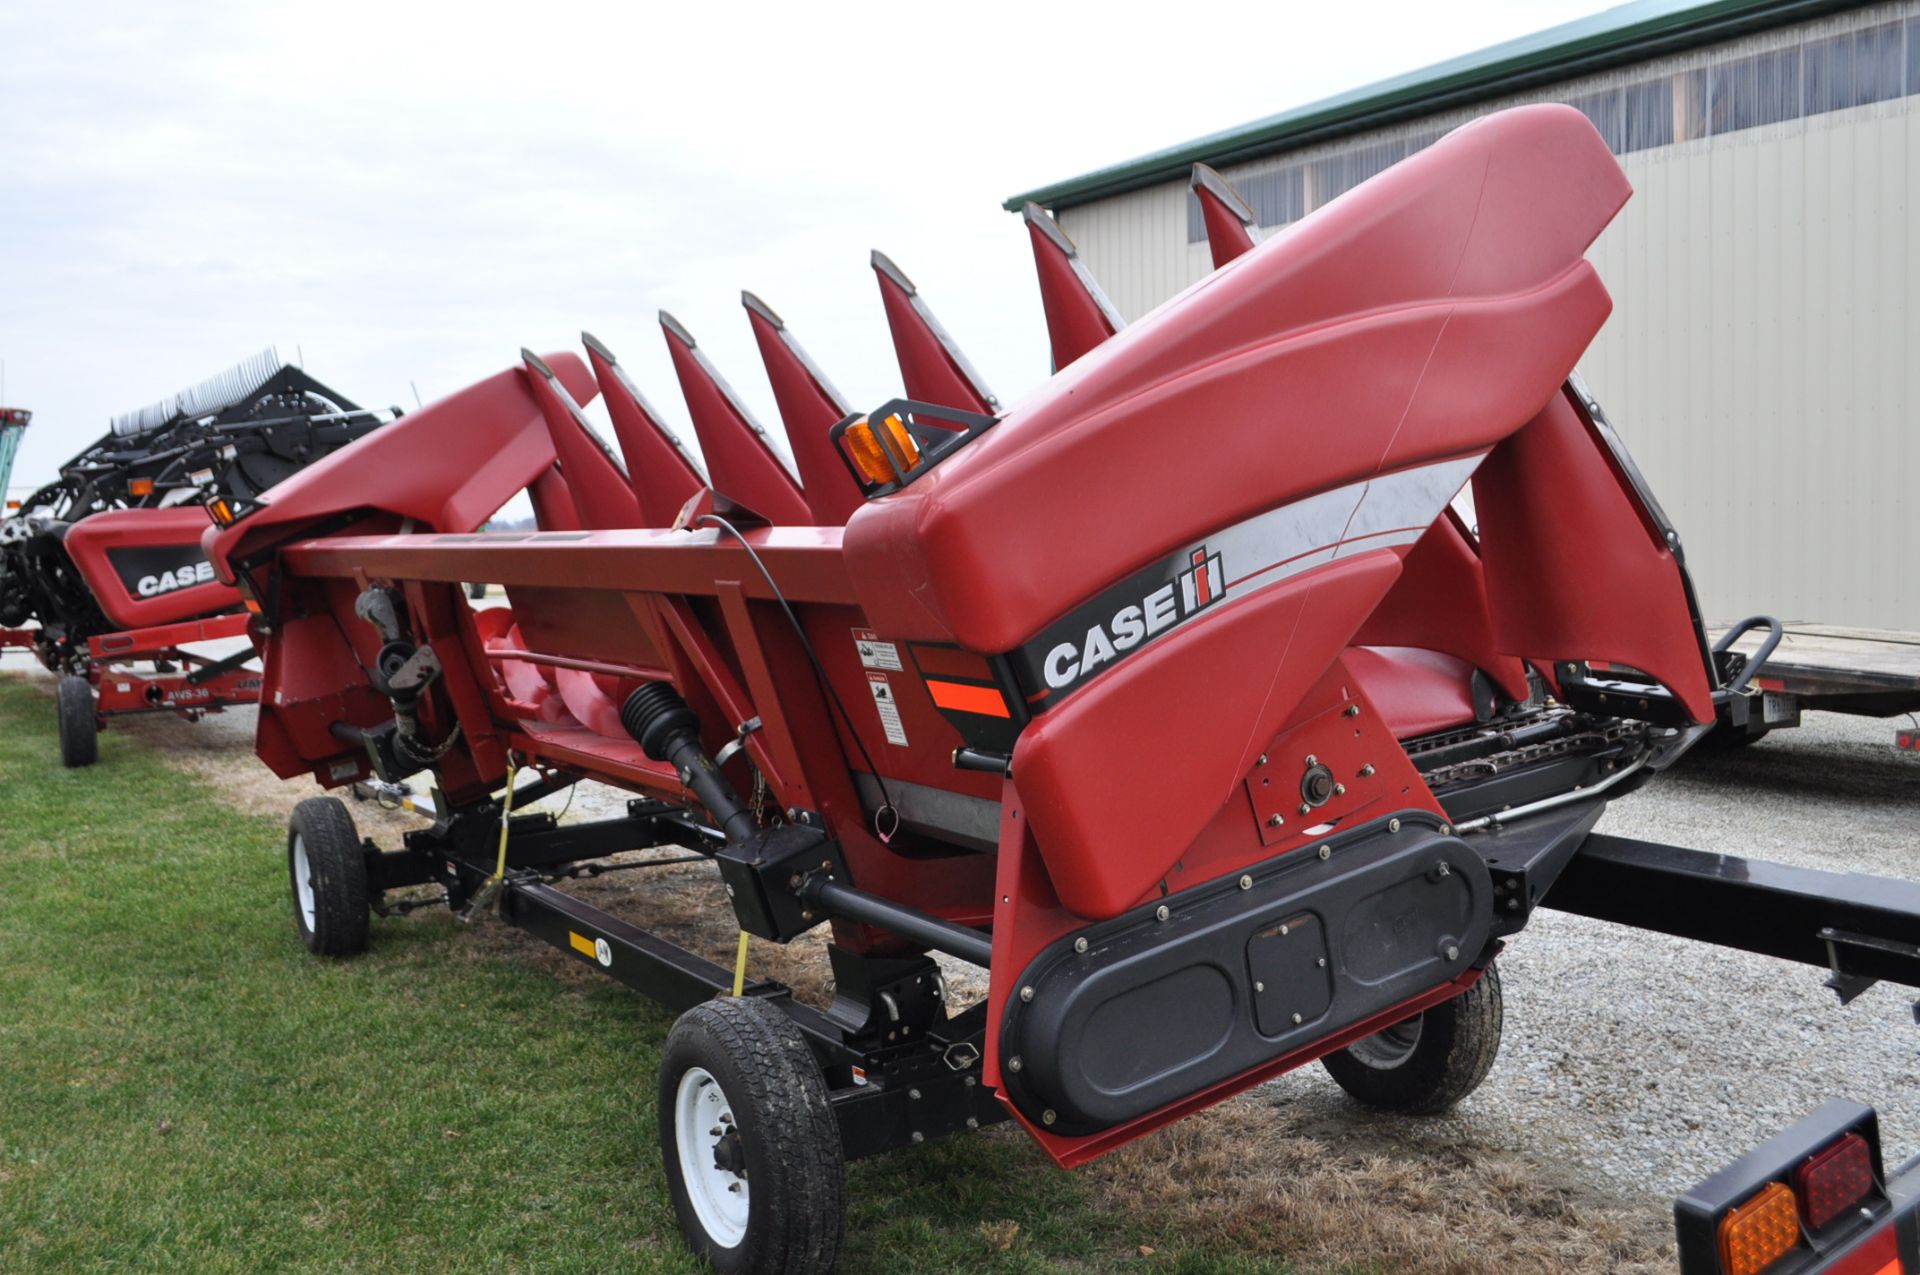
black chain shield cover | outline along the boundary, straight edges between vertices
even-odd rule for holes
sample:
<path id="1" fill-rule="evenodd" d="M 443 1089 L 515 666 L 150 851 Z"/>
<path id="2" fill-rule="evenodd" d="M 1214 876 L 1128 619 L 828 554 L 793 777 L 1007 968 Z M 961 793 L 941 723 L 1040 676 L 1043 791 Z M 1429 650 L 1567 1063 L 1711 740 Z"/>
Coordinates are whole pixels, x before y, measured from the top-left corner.
<path id="1" fill-rule="evenodd" d="M 1250 887 L 1234 875 L 1164 899 L 1169 919 L 1160 921 L 1155 902 L 1061 939 L 1038 955 L 1017 985 L 1034 993 L 1009 998 L 1001 1038 L 1002 1075 L 1010 1097 L 1023 1114 L 1061 1134 L 1080 1135 L 1114 1127 L 1339 1032 L 1458 977 L 1479 959 L 1489 940 L 1492 911 L 1491 877 L 1481 857 L 1426 812 L 1405 812 L 1393 823 L 1385 818 L 1246 869 Z"/>

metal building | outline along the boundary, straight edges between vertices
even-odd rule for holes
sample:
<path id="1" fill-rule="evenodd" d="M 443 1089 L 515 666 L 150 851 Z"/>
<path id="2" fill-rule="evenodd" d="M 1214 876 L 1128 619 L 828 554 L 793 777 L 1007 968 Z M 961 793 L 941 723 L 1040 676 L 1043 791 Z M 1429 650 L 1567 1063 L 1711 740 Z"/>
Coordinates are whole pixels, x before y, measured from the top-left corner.
<path id="1" fill-rule="evenodd" d="M 1920 452 L 1920 0 L 1867 6 L 1787 0 L 1644 1 L 1015 197 L 1051 210 L 1123 317 L 1131 321 L 1208 272 L 1210 261 L 1188 174 L 1196 161 L 1214 166 L 1243 194 L 1268 236 L 1472 117 L 1516 104 L 1559 100 L 1586 112 L 1618 156 L 1636 194 L 1589 255 L 1615 299 L 1615 311 L 1581 367 L 1684 535 L 1691 569 L 1709 620 L 1765 611 L 1800 620 L 1920 631 L 1920 588 L 1910 580 Z"/>

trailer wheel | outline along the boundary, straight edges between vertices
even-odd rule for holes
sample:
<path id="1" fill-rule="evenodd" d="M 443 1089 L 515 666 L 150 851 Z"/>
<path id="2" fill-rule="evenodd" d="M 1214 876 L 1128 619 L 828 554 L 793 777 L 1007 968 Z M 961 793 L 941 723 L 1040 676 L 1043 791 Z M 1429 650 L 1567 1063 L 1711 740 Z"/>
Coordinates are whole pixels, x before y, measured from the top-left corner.
<path id="1" fill-rule="evenodd" d="M 1497 1055 L 1503 1024 L 1503 999 L 1497 966 L 1490 966 L 1473 986 L 1458 996 L 1323 1058 L 1321 1063 L 1343 1090 L 1366 1106 L 1395 1113 L 1425 1115 L 1446 1111 L 1474 1091 L 1488 1075 Z"/>
<path id="2" fill-rule="evenodd" d="M 848 1199 L 843 1149 L 823 1077 L 801 1032 L 778 1006 L 757 998 L 724 998 L 698 1005 L 680 1017 L 665 1044 L 659 1081 L 658 1124 L 665 1168 L 678 1221 L 695 1253 L 724 1275 L 824 1275 L 834 1266 L 842 1241 Z"/>
<path id="3" fill-rule="evenodd" d="M 60 754 L 63 765 L 68 768 L 79 768 L 93 765 L 98 757 L 98 719 L 91 685 L 84 677 L 68 675 L 61 678 L 57 686 L 56 699 Z"/>
<path id="4" fill-rule="evenodd" d="M 288 858 L 295 924 L 306 947 L 318 956 L 347 957 L 362 953 L 368 945 L 370 911 L 364 851 L 347 806 L 334 797 L 304 799 L 295 807 L 289 823 Z"/>

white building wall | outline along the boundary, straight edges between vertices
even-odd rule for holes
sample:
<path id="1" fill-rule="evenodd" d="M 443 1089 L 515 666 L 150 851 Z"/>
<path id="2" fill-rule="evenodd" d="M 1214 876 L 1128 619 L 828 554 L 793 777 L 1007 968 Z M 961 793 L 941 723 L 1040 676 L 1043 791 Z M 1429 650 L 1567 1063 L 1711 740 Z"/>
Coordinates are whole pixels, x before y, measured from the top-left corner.
<path id="1" fill-rule="evenodd" d="M 1590 254 L 1616 305 L 1581 368 L 1680 529 L 1703 609 L 1712 621 L 1765 611 L 1800 620 L 1920 631 L 1920 585 L 1910 564 L 1920 543 L 1920 314 L 1920 97 L 1910 96 L 1627 153 L 1620 159 L 1636 193 Z M 1059 221 L 1129 321 L 1208 272 L 1205 243 L 1189 241 L 1188 189 L 1182 181 L 1062 211 Z M 1920 14 L 1920 3 L 1910 0 L 1421 122 L 1396 131 L 1415 139 L 1500 106 L 1558 98 L 1809 38 Z M 1387 131 L 1225 170 L 1231 182 L 1393 136 Z"/>

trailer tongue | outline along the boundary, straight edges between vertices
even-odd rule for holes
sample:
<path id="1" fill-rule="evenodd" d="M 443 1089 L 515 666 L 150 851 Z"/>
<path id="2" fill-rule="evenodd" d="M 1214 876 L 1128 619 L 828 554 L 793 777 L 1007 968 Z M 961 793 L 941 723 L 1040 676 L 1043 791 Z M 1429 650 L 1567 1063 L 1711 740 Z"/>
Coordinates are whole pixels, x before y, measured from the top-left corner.
<path id="1" fill-rule="evenodd" d="M 249 600 L 264 667 L 257 752 L 277 773 L 334 786 L 432 773 L 436 819 L 390 851 L 362 842 L 338 801 L 302 802 L 287 837 L 297 928 L 316 954 L 352 956 L 369 942 L 369 914 L 410 910 L 394 891 L 431 884 L 463 915 L 487 909 L 679 1011 L 658 1088 L 663 1154 L 682 1229 L 724 1271 L 826 1271 L 840 1246 L 846 1160 L 1012 1117 L 1069 1167 L 1310 1060 L 1375 1108 L 1430 1113 L 1464 1099 L 1492 1066 L 1502 1017 L 1497 955 L 1543 905 L 1825 966 L 1845 996 L 1875 978 L 1920 985 L 1917 887 L 1860 883 L 1594 834 L 1605 804 L 1651 780 L 1754 690 L 1708 649 L 1674 533 L 1573 367 L 1610 305 L 1583 253 L 1630 193 L 1606 147 L 1578 111 L 1548 105 L 1471 124 L 1252 250 L 1135 324 L 1075 322 L 1050 382 L 1001 413 L 890 261 L 875 260 L 907 373 L 945 401 L 896 400 L 828 431 L 861 500 L 844 526 L 800 524 L 845 501 L 811 500 L 677 323 L 667 335 L 720 488 L 702 486 L 608 350 L 535 356 L 303 470 L 206 540 L 215 567 Z M 744 938 L 730 969 L 566 894 L 559 882 L 609 854 L 670 845 L 715 863 Z M 825 923 L 836 997 L 821 1007 L 747 975 L 745 935 L 785 944 Z M 814 424 L 832 395 L 764 304 L 748 306 L 787 387 L 782 412 Z M 589 777 L 636 793 L 624 817 L 571 825 L 517 808 Z M 603 391 L 631 469 L 592 442 L 579 407 Z M 542 530 L 477 534 L 480 520 L 525 488 Z M 957 1004 L 930 952 L 986 969 L 985 999 Z M 1030 221 L 1059 288 L 1084 285 L 1069 245 Z M 500 585 L 508 605 L 474 609 L 461 584 Z M 1476 534 L 1448 506 L 1468 483 L 1480 514 Z"/>

